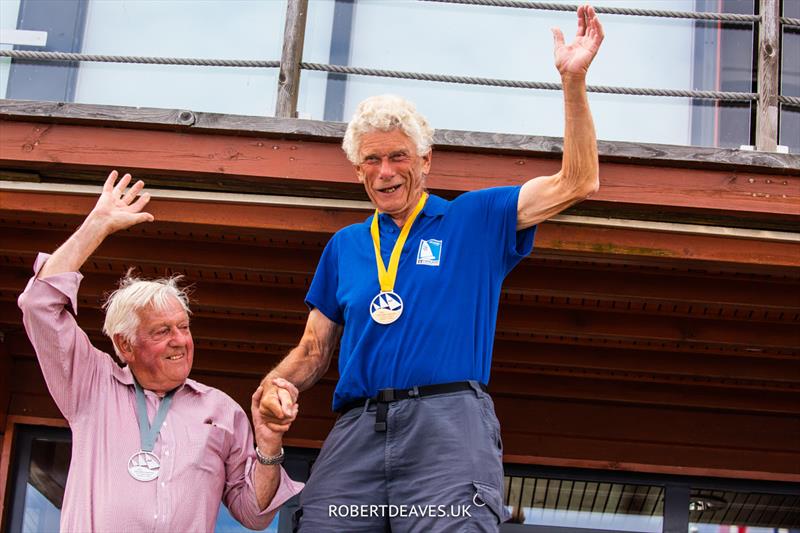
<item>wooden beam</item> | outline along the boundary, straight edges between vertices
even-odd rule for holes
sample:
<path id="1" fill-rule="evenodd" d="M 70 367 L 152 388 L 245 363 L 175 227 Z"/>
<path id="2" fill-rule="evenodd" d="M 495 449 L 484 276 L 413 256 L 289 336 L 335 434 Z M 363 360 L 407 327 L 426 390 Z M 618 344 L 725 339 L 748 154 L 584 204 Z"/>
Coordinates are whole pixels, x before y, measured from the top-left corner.
<path id="1" fill-rule="evenodd" d="M 37 121 L 59 124 L 75 124 L 184 131 L 259 136 L 274 138 L 317 140 L 340 144 L 345 130 L 345 123 L 194 112 L 195 121 L 189 126 L 180 117 L 183 110 L 17 100 L 3 100 L 0 104 L 0 120 Z M 800 156 L 789 154 L 764 153 L 729 149 L 599 140 L 597 145 L 601 160 L 637 164 L 709 169 L 736 169 L 755 172 L 782 173 L 800 170 Z M 554 159 L 559 158 L 562 150 L 562 138 L 513 134 L 489 133 L 436 129 L 434 140 L 436 150 L 447 150 L 525 154 Z"/>
<path id="2" fill-rule="evenodd" d="M 140 178 L 183 188 L 223 186 L 229 190 L 262 192 L 272 187 L 297 196 L 305 190 L 313 196 L 324 194 L 346 194 L 366 199 L 350 165 L 335 144 L 214 135 L 190 135 L 172 132 L 13 122 L 7 120 L 0 129 L 0 167 L 15 169 L 57 169 L 61 172 L 88 171 L 105 174 L 111 167 L 133 172 Z M 797 223 L 800 218 L 800 173 L 778 177 L 746 171 L 687 170 L 657 166 L 635 166 L 616 163 L 601 163 L 601 190 L 586 205 L 603 206 L 611 214 L 620 205 L 636 205 L 643 209 L 690 209 L 712 214 L 757 214 L 761 217 Z M 537 176 L 552 174 L 560 168 L 560 161 L 533 157 L 443 151 L 437 154 L 428 183 L 432 189 L 450 195 L 491 186 L 520 184 Z"/>
<path id="3" fill-rule="evenodd" d="M 756 150 L 774 152 L 777 148 L 779 103 L 777 99 L 779 93 L 780 67 L 780 19 L 781 13 L 779 0 L 759 0 L 759 12 L 761 19 L 758 25 L 758 101 L 756 117 Z"/>
<path id="4" fill-rule="evenodd" d="M 785 267 L 799 267 L 800 263 L 795 242 L 767 241 L 732 238 L 726 235 L 684 235 L 618 227 L 614 228 L 589 227 L 551 221 L 540 225 L 537 231 L 534 254 L 551 252 L 579 254 L 584 257 L 598 257 L 654 258 L 667 263 L 677 261 L 708 261 L 744 265 L 771 265 Z M 331 234 L 347 225 L 360 222 L 366 218 L 363 212 L 300 206 L 271 206 L 240 204 L 221 204 L 208 200 L 183 201 L 169 198 L 154 198 L 148 208 L 158 222 L 132 230 L 158 233 L 162 231 L 168 234 L 174 230 L 174 224 L 185 224 L 185 230 L 195 225 L 230 229 L 237 228 Z M 96 198 L 92 195 L 52 194 L 0 189 L 0 214 L 22 212 L 50 216 L 56 214 L 84 217 L 94 205 Z"/>
<path id="5" fill-rule="evenodd" d="M 281 62 L 279 71 L 276 109 L 275 116 L 281 118 L 297 118 L 297 103 L 300 87 L 300 65 L 302 61 L 308 4 L 308 0 L 288 0 L 287 5 Z"/>

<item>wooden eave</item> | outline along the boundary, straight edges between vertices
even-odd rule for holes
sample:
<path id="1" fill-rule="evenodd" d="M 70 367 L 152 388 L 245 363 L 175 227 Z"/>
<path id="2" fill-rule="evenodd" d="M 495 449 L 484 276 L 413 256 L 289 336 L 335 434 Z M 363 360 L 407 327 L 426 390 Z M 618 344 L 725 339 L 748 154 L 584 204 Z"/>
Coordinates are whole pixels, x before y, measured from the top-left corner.
<path id="1" fill-rule="evenodd" d="M 503 428 L 507 460 L 514 462 L 800 481 L 800 229 L 800 157 L 729 150 L 601 142 L 601 192 L 538 229 L 535 250 L 505 281 L 498 322 L 491 387 Z M 371 209 L 339 147 L 343 124 L 235 116 L 185 111 L 6 101 L 0 104 L 0 327 L 12 377 L 6 393 L 7 414 L 59 417 L 41 379 L 32 349 L 24 335 L 15 299 L 27 280 L 36 251 L 51 251 L 67 238 L 95 202 L 98 186 L 111 167 L 132 172 L 155 190 L 150 209 L 157 221 L 110 237 L 85 266 L 78 318 L 96 344 L 109 351 L 111 345 L 102 337 L 100 301 L 126 267 L 135 265 L 148 276 L 181 271 L 195 284 L 194 331 L 197 352 L 193 377 L 223 389 L 245 405 L 260 376 L 300 339 L 306 314 L 303 299 L 325 242 L 336 229 L 364 219 Z M 438 131 L 429 187 L 446 197 L 489 186 L 515 184 L 559 169 L 560 139 L 466 132 Z M 336 378 L 335 364 L 319 385 L 302 395 L 302 415 L 290 432 L 290 444 L 318 446 L 334 419 L 329 404 Z"/>

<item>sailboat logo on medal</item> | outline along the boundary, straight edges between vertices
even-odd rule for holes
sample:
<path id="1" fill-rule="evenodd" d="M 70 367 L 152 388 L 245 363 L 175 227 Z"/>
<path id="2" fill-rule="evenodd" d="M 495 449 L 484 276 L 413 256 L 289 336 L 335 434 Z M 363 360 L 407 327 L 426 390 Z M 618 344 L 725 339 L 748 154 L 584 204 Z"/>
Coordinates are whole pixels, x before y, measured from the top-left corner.
<path id="1" fill-rule="evenodd" d="M 388 324 L 392 323 L 398 319 L 402 313 L 403 309 L 403 303 L 401 298 L 394 292 L 389 291 L 379 293 L 372 301 L 370 307 L 370 314 L 375 321 L 381 324 Z"/>

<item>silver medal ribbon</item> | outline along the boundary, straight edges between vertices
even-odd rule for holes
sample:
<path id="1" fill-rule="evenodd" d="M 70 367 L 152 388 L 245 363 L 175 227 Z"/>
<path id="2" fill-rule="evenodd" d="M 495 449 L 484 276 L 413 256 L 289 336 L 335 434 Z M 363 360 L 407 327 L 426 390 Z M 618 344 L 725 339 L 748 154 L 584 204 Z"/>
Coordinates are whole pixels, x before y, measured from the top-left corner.
<path id="1" fill-rule="evenodd" d="M 141 449 L 130 457 L 128 464 L 128 471 L 134 479 L 145 482 L 155 480 L 158 476 L 160 465 L 160 458 L 152 452 L 176 390 L 171 391 L 162 399 L 151 426 L 148 417 L 144 391 L 134 377 L 134 383 L 136 394 L 136 405 L 137 417 L 140 433 Z"/>

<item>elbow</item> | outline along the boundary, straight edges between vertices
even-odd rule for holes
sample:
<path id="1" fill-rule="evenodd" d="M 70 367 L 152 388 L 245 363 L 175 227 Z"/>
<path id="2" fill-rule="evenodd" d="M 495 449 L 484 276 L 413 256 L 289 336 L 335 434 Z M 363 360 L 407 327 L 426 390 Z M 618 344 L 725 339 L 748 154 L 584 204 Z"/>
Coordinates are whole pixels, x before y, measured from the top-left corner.
<path id="1" fill-rule="evenodd" d="M 599 174 L 594 173 L 580 181 L 580 186 L 575 189 L 576 196 L 578 201 L 584 200 L 592 196 L 598 192 L 600 187 Z"/>

